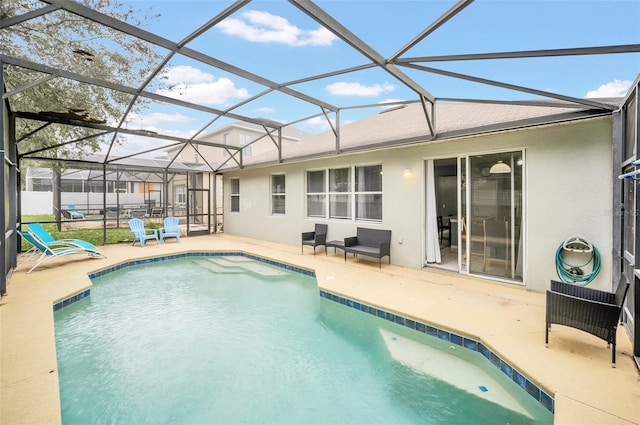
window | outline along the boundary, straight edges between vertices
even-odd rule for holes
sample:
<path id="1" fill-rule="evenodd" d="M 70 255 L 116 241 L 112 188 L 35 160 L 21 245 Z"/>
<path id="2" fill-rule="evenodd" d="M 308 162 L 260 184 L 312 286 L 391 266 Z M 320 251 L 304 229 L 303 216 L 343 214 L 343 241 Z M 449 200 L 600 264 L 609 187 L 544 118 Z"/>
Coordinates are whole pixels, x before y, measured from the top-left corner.
<path id="1" fill-rule="evenodd" d="M 37 178 L 33 178 L 32 181 L 32 190 L 35 191 L 43 191 L 48 192 L 52 191 L 52 183 L 51 179 Z"/>
<path id="2" fill-rule="evenodd" d="M 382 221 L 382 165 L 374 165 L 372 166 L 358 166 L 307 172 L 307 217 L 328 218 L 346 220 L 359 220 Z"/>
<path id="3" fill-rule="evenodd" d="M 351 168 L 343 168 L 339 169 L 329 169 L 329 185 L 330 189 L 329 198 L 329 213 L 330 218 L 345 219 L 350 219 L 352 215 L 351 212 L 352 197 L 351 190 Z"/>
<path id="4" fill-rule="evenodd" d="M 319 171 L 307 171 L 307 216 L 312 217 L 325 217 L 326 193 L 325 189 L 326 185 L 325 178 L 325 170 Z"/>
<path id="5" fill-rule="evenodd" d="M 107 181 L 107 193 L 113 193 L 117 192 L 122 193 L 127 193 L 128 191 L 127 182 L 121 181 Z"/>
<path id="6" fill-rule="evenodd" d="M 177 204 L 186 204 L 186 195 L 187 191 L 186 189 L 186 185 L 176 185 L 174 188 L 174 202 Z"/>
<path id="7" fill-rule="evenodd" d="M 63 192 L 83 192 L 84 188 L 83 181 L 79 180 L 66 179 L 62 179 L 61 182 L 60 186 L 60 190 Z M 101 186 L 102 182 L 100 182 Z"/>
<path id="8" fill-rule="evenodd" d="M 229 145 L 230 143 L 230 134 L 228 133 L 224 133 L 223 136 L 223 144 L 225 145 Z M 226 151 L 228 150 L 223 150 L 223 157 L 225 157 L 229 156 L 229 153 Z"/>
<path id="9" fill-rule="evenodd" d="M 248 134 L 241 134 L 240 137 L 240 143 L 242 147 L 244 147 L 242 151 L 242 154 L 244 158 L 250 158 L 252 155 L 252 145 L 250 145 L 251 141 L 251 136 Z"/>
<path id="10" fill-rule="evenodd" d="M 102 181 L 89 181 L 89 191 L 92 193 L 104 193 L 104 186 Z"/>
<path id="11" fill-rule="evenodd" d="M 382 165 L 374 165 L 376 166 L 355 167 L 355 191 L 356 219 L 361 220 L 369 220 L 382 221 Z"/>
<path id="12" fill-rule="evenodd" d="M 240 181 L 237 177 L 230 180 L 231 192 L 230 190 L 231 196 L 231 212 L 240 212 Z"/>
<path id="13" fill-rule="evenodd" d="M 273 215 L 284 214 L 286 210 L 285 205 L 286 196 L 285 193 L 285 175 L 281 174 L 282 175 L 271 175 L 271 202 L 272 206 L 271 211 Z"/>

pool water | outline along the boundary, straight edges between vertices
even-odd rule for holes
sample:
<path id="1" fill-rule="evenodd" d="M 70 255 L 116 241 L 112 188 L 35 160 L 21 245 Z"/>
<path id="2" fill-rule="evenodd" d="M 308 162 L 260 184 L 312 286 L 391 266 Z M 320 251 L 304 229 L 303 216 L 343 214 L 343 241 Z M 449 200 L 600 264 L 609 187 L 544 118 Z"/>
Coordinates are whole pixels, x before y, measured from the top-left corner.
<path id="1" fill-rule="evenodd" d="M 124 268 L 96 278 L 90 296 L 55 312 L 55 325 L 63 424 L 111 423 L 122 424 L 457 424 L 552 424 L 554 416 L 479 354 L 411 330 L 319 297 L 315 278 L 243 257 L 189 257 Z"/>

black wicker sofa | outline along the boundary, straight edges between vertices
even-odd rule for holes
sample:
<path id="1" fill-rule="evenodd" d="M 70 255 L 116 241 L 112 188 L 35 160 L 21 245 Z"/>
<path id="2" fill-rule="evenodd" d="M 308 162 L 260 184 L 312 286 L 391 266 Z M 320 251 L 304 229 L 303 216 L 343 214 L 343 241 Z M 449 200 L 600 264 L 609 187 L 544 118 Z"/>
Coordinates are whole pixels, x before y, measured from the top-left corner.
<path id="1" fill-rule="evenodd" d="M 384 256 L 388 256 L 390 265 L 390 252 L 391 230 L 374 229 L 358 227 L 356 236 L 352 237 L 348 237 L 344 239 L 344 254 L 346 263 L 347 253 L 351 253 L 357 256 L 357 254 L 378 258 L 379 262 L 379 268 L 381 268 L 381 260 Z"/>

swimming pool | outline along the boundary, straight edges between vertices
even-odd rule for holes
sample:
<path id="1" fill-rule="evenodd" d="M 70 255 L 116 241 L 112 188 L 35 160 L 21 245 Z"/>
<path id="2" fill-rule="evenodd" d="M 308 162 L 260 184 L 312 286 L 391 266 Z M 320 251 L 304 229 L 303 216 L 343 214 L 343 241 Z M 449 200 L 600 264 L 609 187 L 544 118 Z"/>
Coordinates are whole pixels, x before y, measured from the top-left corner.
<path id="1" fill-rule="evenodd" d="M 115 270 L 95 278 L 91 295 L 55 312 L 56 331 L 63 423 L 312 423 L 553 423 L 552 414 L 478 354 L 370 314 L 365 314 L 318 295 L 315 278 L 240 256 L 187 257 Z"/>

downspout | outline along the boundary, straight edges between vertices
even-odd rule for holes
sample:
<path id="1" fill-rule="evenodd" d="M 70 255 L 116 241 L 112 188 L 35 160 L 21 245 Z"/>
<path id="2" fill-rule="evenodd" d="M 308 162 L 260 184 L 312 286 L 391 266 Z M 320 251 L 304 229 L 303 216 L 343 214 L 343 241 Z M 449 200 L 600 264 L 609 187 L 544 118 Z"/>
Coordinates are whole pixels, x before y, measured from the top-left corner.
<path id="1" fill-rule="evenodd" d="M 335 127 L 336 147 L 336 154 L 340 154 L 341 149 L 340 130 L 340 110 L 339 110 L 335 112 L 336 120 Z"/>
<path id="2" fill-rule="evenodd" d="M 277 147 L 278 151 L 278 163 L 282 163 L 282 127 L 279 127 L 278 130 L 278 143 Z M 214 182 L 215 180 L 215 174 L 214 176 Z M 214 193 L 215 195 L 215 190 Z"/>

